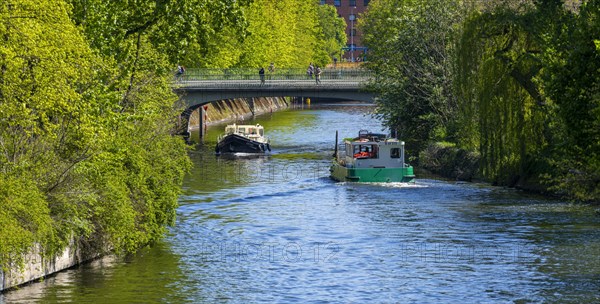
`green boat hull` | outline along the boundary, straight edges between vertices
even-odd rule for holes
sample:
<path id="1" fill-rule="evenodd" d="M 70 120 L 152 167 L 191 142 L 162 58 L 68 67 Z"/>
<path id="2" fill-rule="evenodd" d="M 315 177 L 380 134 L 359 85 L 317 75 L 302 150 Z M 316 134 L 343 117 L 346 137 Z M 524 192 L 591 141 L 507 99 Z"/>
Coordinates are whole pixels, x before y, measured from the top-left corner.
<path id="1" fill-rule="evenodd" d="M 398 182 L 414 182 L 415 177 L 412 166 L 400 168 L 348 168 L 340 165 L 336 162 L 330 167 L 331 177 L 335 180 L 345 182 L 345 181 L 354 182 L 371 182 L 375 183 Z"/>

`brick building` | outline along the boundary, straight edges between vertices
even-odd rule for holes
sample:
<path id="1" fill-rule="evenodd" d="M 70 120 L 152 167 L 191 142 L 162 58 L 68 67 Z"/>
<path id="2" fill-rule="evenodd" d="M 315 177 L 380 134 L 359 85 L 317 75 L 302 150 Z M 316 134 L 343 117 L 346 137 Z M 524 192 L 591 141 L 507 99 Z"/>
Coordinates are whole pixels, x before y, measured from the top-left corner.
<path id="1" fill-rule="evenodd" d="M 370 0 L 321 0 L 321 4 L 326 4 L 334 6 L 337 10 L 339 16 L 344 18 L 347 24 L 346 32 L 347 38 L 347 45 L 340 53 L 342 60 L 351 61 L 360 61 L 365 59 L 367 48 L 362 43 L 362 33 L 356 28 L 358 19 L 362 13 L 366 11 Z"/>

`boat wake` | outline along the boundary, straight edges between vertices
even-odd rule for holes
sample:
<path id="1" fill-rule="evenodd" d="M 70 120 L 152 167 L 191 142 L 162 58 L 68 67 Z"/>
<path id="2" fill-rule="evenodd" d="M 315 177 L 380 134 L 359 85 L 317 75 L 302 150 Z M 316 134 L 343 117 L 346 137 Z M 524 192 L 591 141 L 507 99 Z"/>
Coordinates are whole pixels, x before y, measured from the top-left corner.
<path id="1" fill-rule="evenodd" d="M 430 186 L 429 185 L 421 183 L 415 182 L 363 182 L 359 183 L 351 182 L 339 182 L 338 185 L 345 185 L 362 186 L 360 185 L 369 186 L 376 186 L 390 188 L 427 188 Z"/>

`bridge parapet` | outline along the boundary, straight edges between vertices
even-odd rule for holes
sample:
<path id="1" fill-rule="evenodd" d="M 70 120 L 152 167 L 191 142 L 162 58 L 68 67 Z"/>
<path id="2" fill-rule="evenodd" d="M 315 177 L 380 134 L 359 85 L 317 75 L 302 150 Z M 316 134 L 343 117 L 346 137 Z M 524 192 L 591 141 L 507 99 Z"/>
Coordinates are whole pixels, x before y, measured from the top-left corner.
<path id="1" fill-rule="evenodd" d="M 177 79 L 182 82 L 193 81 L 208 81 L 223 80 L 227 81 L 234 80 L 255 80 L 260 81 L 260 77 L 258 73 L 259 69 L 239 68 L 231 69 L 189 69 Z M 321 76 L 321 80 L 334 80 L 356 82 L 366 82 L 371 78 L 371 74 L 369 70 L 363 69 L 343 69 L 323 68 Z M 286 81 L 293 80 L 314 80 L 315 75 L 309 76 L 306 69 L 295 68 L 277 69 L 272 73 L 265 69 L 265 80 L 282 80 Z"/>
<path id="2" fill-rule="evenodd" d="M 322 80 L 318 86 L 314 80 L 266 80 L 265 84 L 261 84 L 260 80 L 183 80 L 177 82 L 177 87 L 181 90 L 189 91 L 194 90 L 220 90 L 237 91 L 242 90 L 263 91 L 267 91 L 275 89 L 288 91 L 307 90 L 349 90 L 356 91 L 364 89 L 366 82 L 352 81 L 328 80 Z"/>

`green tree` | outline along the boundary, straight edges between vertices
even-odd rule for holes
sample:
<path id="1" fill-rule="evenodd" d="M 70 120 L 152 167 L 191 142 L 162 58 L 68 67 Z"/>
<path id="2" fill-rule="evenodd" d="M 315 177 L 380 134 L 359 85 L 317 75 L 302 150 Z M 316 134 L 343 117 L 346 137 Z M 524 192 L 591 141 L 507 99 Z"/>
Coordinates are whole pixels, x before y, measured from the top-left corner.
<path id="1" fill-rule="evenodd" d="M 390 129 L 399 131 L 398 135 L 406 141 L 409 149 L 415 151 L 421 150 L 430 138 L 441 140 L 445 139 L 453 133 L 456 106 L 456 101 L 453 92 L 453 72 L 454 39 L 457 34 L 457 26 L 461 19 L 461 8 L 458 1 L 424 1 L 380 0 L 371 2 L 369 10 L 358 22 L 364 33 L 365 44 L 370 46 L 370 61 L 367 66 L 375 72 L 377 77 L 370 87 L 379 94 L 378 102 L 379 113 Z"/>
<path id="2" fill-rule="evenodd" d="M 599 64 L 600 1 L 519 0 L 463 3 L 459 1 L 445 2 L 409 0 L 374 0 L 362 23 L 366 42 L 371 48 L 369 68 L 378 76 L 372 87 L 379 95 L 380 116 L 384 118 L 390 128 L 398 128 L 408 143 L 420 149 L 427 141 L 445 139 L 468 151 L 478 151 L 481 156 L 480 165 L 484 177 L 496 183 L 506 185 L 527 184 L 542 188 L 546 182 L 549 189 L 579 200 L 600 201 L 600 121 Z"/>
<path id="3" fill-rule="evenodd" d="M 579 200 L 599 200 L 600 196 L 598 190 L 600 161 L 598 155 L 599 122 L 598 81 L 599 77 L 598 54 L 595 42 L 598 36 L 598 1 L 584 2 L 580 8 L 559 0 L 511 1 L 499 3 L 477 11 L 466 21 L 459 45 L 457 92 L 462 110 L 460 118 L 463 124 L 478 127 L 461 133 L 460 140 L 465 145 L 478 145 L 482 158 L 481 164 L 486 177 L 501 184 L 530 183 L 538 184 L 548 182 L 551 190 Z"/>
<path id="4" fill-rule="evenodd" d="M 544 136 L 547 101 L 543 95 L 537 81 L 542 67 L 539 56 L 543 49 L 537 30 L 543 23 L 543 19 L 536 7 L 525 3 L 516 3 L 506 2 L 487 11 L 476 13 L 465 23 L 463 37 L 460 42 L 459 71 L 459 87 L 461 108 L 464 109 L 461 124 L 477 121 L 478 130 L 470 130 L 461 133 L 461 143 L 470 148 L 476 143 L 482 156 L 481 167 L 485 176 L 500 184 L 513 184 L 525 175 L 530 158 L 535 156 L 548 143 Z"/>
<path id="5" fill-rule="evenodd" d="M 345 46 L 347 42 L 347 37 L 345 32 L 346 24 L 344 19 L 338 16 L 337 11 L 332 5 L 318 5 L 318 17 L 319 25 L 322 30 L 322 45 L 329 58 L 337 57 L 341 49 L 341 48 Z"/>
<path id="6" fill-rule="evenodd" d="M 101 53 L 107 63 L 104 90 L 95 98 L 101 98 L 111 105 L 110 112 L 111 119 L 103 126 L 106 136 L 97 140 L 103 149 L 78 169 L 85 184 L 91 190 L 82 207 L 87 213 L 93 243 L 110 246 L 116 250 L 131 251 L 162 236 L 165 231 L 165 226 L 173 223 L 177 201 L 184 172 L 189 165 L 183 140 L 172 136 L 176 131 L 175 119 L 183 109 L 177 105 L 178 97 L 173 93 L 171 67 L 179 60 L 190 60 L 186 45 L 176 45 L 202 41 L 202 37 L 193 36 L 203 27 L 213 29 L 233 16 L 227 15 L 237 7 L 223 7 L 215 1 L 195 9 L 196 1 L 181 1 L 177 3 L 146 1 L 116 3 L 99 1 L 73 1 L 75 9 L 72 14 L 75 22 L 81 26 L 84 33 L 94 38 L 89 41 L 91 47 Z M 220 15 L 215 17 L 205 12 Z"/>
<path id="7" fill-rule="evenodd" d="M 280 1 L 250 0 L 119 1 L 101 0 L 7 0 L 0 8 L 0 163 L 0 266 L 15 262 L 36 243 L 42 245 L 45 254 L 52 255 L 72 241 L 95 252 L 108 248 L 121 252 L 130 252 L 161 237 L 173 221 L 183 177 L 190 164 L 184 142 L 174 135 L 177 129 L 176 117 L 184 110 L 173 91 L 173 67 L 178 63 L 190 66 L 221 67 L 265 64 L 272 61 L 284 67 L 329 60 L 323 30 L 319 25 L 317 1 L 291 0 Z"/>
<path id="8" fill-rule="evenodd" d="M 84 234 L 77 226 L 76 215 L 62 212 L 72 207 L 61 204 L 64 197 L 74 198 L 81 195 L 74 179 L 74 170 L 98 151 L 97 136 L 102 134 L 102 117 L 95 117 L 94 112 L 106 108 L 99 99 L 92 98 L 98 90 L 98 79 L 94 79 L 94 73 L 102 74 L 102 63 L 89 49 L 85 40 L 68 18 L 68 5 L 62 1 L 49 0 L 45 1 L 9 1 L 0 7 L 0 112 L 0 170 L 2 174 L 0 197 L 0 226 L 8 228 L 0 230 L 0 265 L 6 266 L 11 261 L 19 261 L 21 254 L 29 250 L 34 243 L 42 244 L 47 254 L 52 254 L 66 244 L 72 231 Z"/>
<path id="9" fill-rule="evenodd" d="M 0 48 L 0 170 L 3 174 L 0 189 L 0 226 L 9 228 L 0 230 L 0 265 L 7 265 L 18 260 L 35 243 L 42 244 L 45 254 L 52 255 L 74 239 L 80 245 L 131 251 L 162 236 L 166 225 L 173 223 L 177 199 L 184 172 L 189 165 L 185 145 L 181 139 L 172 136 L 175 126 L 175 118 L 182 108 L 175 106 L 177 98 L 172 91 L 168 57 L 154 48 L 142 31 L 121 37 L 107 35 L 104 40 L 87 40 L 80 30 L 87 32 L 83 22 L 78 29 L 69 17 L 74 15 L 67 3 L 59 0 L 33 1 L 15 1 L 0 7 L 0 36 L 3 41 Z M 103 3 L 90 1 L 99 8 Z"/>
<path id="10" fill-rule="evenodd" d="M 159 50 L 167 59 L 166 63 L 180 63 L 191 66 L 211 67 L 217 64 L 226 65 L 236 63 L 240 54 L 236 48 L 244 37 L 247 24 L 242 9 L 251 2 L 247 0 L 206 0 L 158 1 L 150 0 L 134 1 L 80 0 L 68 0 L 73 6 L 72 19 L 82 27 L 93 48 L 101 51 L 104 55 L 114 58 L 121 64 L 128 61 L 129 51 L 135 49 L 136 36 L 144 36 L 152 48 Z"/>
<path id="11" fill-rule="evenodd" d="M 245 11 L 248 24 L 247 34 L 243 42 L 243 49 L 238 67 L 254 67 L 265 66 L 272 62 L 281 67 L 295 67 L 307 65 L 311 62 L 323 65 L 331 61 L 328 54 L 330 45 L 327 40 L 318 14 L 321 8 L 318 1 L 292 0 L 255 0 Z M 342 26 L 337 19 L 327 19 L 337 23 L 327 26 L 337 26 L 339 31 Z"/>
<path id="12" fill-rule="evenodd" d="M 583 3 L 577 14 L 572 13 L 554 22 L 559 28 L 547 36 L 548 54 L 543 57 L 545 66 L 544 83 L 547 94 L 555 103 L 556 121 L 554 125 L 554 141 L 552 146 L 548 147 L 552 171 L 544 176 L 550 183 L 552 189 L 581 201 L 600 201 L 600 42 L 600 1 L 593 0 Z"/>

